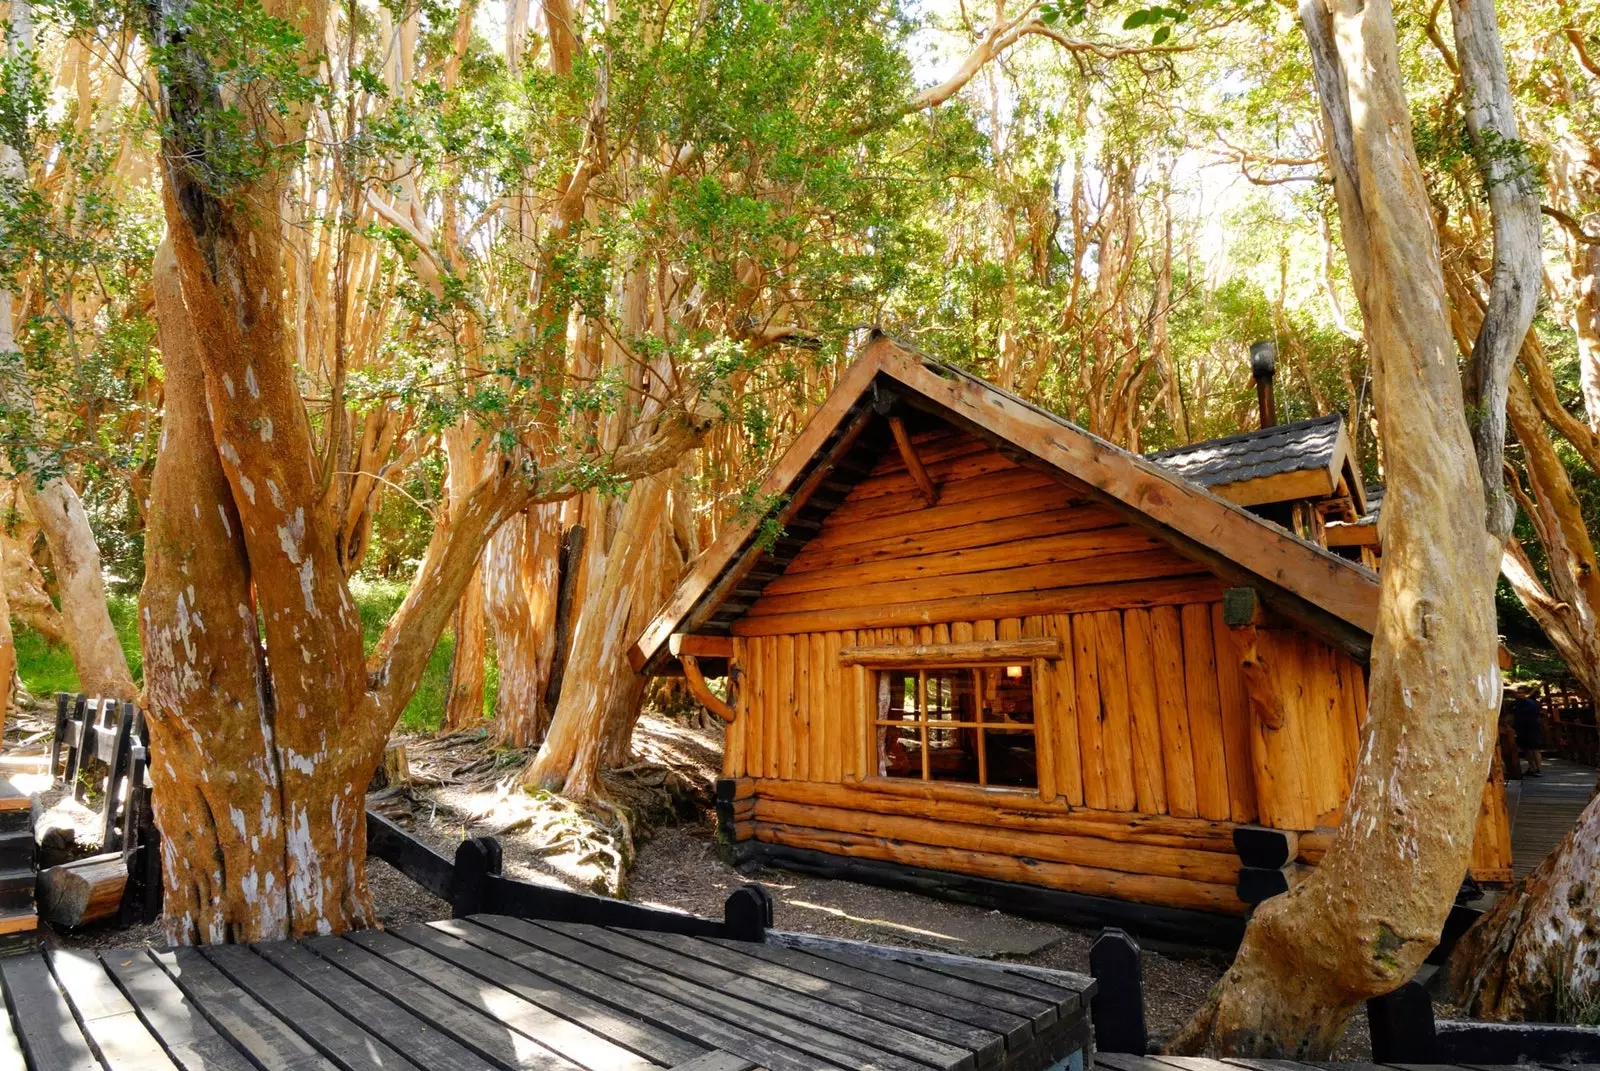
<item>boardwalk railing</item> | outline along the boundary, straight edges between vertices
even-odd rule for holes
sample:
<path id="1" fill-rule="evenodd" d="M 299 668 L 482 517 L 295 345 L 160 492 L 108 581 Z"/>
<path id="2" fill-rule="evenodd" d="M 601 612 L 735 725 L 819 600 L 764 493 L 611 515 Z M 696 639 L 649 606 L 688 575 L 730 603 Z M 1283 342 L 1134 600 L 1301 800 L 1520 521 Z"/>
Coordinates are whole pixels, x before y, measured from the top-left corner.
<path id="1" fill-rule="evenodd" d="M 90 759 L 98 761 L 106 770 L 101 799 L 101 852 L 120 852 L 129 871 L 118 913 L 118 922 L 123 927 L 150 923 L 160 916 L 163 895 L 159 833 L 154 826 L 148 770 L 148 734 L 143 711 L 130 702 L 58 693 L 50 773 L 68 784 L 75 800 L 86 801 L 90 789 L 84 777 Z"/>
<path id="2" fill-rule="evenodd" d="M 1592 1064 L 1600 1061 L 1600 1029 L 1565 1024 L 1484 1022 L 1472 1020 L 1434 1020 L 1432 1001 L 1424 986 L 1412 981 L 1389 995 L 1366 1002 L 1375 1064 L 1469 1064 L 1473 1065 L 1521 1063 Z"/>
<path id="3" fill-rule="evenodd" d="M 728 897 L 720 920 L 568 890 L 564 888 L 507 878 L 501 873 L 502 857 L 499 842 L 490 836 L 462 841 L 452 861 L 386 818 L 370 810 L 367 814 L 368 853 L 395 867 L 425 889 L 450 903 L 455 918 L 484 913 L 548 921 L 571 922 L 683 935 L 760 942 L 773 921 L 772 902 L 763 887 L 744 885 Z"/>

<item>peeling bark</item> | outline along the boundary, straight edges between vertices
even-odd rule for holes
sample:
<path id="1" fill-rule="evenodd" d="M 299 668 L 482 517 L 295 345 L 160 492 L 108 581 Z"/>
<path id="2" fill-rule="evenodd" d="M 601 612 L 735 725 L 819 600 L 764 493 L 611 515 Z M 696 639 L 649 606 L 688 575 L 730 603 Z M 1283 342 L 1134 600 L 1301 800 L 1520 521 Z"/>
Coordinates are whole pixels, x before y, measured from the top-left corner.
<path id="1" fill-rule="evenodd" d="M 523 778 L 527 785 L 558 791 L 575 800 L 600 796 L 599 772 L 606 745 L 623 724 L 632 725 L 647 682 L 628 663 L 625 650 L 635 634 L 629 625 L 640 627 L 657 610 L 663 584 L 660 569 L 648 569 L 664 535 L 666 479 L 658 477 L 636 483 L 630 493 L 598 578 L 592 577 L 587 586 L 568 661 L 584 671 L 567 675 L 547 736 Z"/>
<path id="2" fill-rule="evenodd" d="M 496 709 L 496 735 L 502 747 L 530 748 L 542 739 L 550 721 L 545 696 L 556 646 L 556 622 L 561 534 L 559 506 L 547 505 L 531 509 L 502 526 L 485 550 L 482 569 L 487 607 L 494 638 L 499 675 Z"/>
<path id="3" fill-rule="evenodd" d="M 1600 886 L 1594 879 L 1600 868 L 1600 797 L 1591 800 L 1574 828 L 1534 872 L 1505 896 L 1462 939 L 1451 958 L 1448 981 L 1452 997 L 1467 1014 L 1478 1018 L 1572 1023 L 1600 1003 Z"/>

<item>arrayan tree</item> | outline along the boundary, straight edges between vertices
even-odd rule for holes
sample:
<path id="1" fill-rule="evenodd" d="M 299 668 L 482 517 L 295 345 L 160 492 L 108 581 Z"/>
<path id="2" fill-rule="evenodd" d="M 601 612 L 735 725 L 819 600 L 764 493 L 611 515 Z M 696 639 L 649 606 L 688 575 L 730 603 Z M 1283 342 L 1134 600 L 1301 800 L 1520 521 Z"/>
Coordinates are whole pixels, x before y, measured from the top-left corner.
<path id="1" fill-rule="evenodd" d="M 1540 275 L 1538 194 L 1531 172 L 1518 166 L 1518 136 L 1492 3 L 1458 0 L 1451 7 L 1469 126 L 1494 218 L 1494 271 L 1487 312 L 1471 348 L 1465 380 L 1458 379 L 1449 303 L 1424 177 L 1413 145 L 1392 9 L 1386 1 L 1303 0 L 1300 17 L 1310 47 L 1345 248 L 1370 350 L 1387 482 L 1382 524 L 1385 554 L 1378 622 L 1372 652 L 1369 709 L 1356 779 L 1332 847 L 1312 876 L 1256 910 L 1232 968 L 1174 1045 L 1181 1050 L 1305 1057 L 1329 1054 L 1359 1002 L 1408 981 L 1435 944 L 1466 865 L 1500 704 L 1494 584 L 1511 517 L 1501 486 L 1505 399 L 1510 368 L 1533 316 Z"/>

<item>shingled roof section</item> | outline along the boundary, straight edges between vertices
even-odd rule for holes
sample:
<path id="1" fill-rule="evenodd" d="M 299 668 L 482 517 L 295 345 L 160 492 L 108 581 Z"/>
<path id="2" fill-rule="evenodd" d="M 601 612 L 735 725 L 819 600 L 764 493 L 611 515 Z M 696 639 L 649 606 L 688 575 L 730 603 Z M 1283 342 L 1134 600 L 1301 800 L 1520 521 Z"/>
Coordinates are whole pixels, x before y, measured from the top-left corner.
<path id="1" fill-rule="evenodd" d="M 1212 488 L 1290 472 L 1331 468 L 1342 424 L 1341 415 L 1335 414 L 1205 441 L 1149 455 L 1148 459 L 1191 481 Z"/>

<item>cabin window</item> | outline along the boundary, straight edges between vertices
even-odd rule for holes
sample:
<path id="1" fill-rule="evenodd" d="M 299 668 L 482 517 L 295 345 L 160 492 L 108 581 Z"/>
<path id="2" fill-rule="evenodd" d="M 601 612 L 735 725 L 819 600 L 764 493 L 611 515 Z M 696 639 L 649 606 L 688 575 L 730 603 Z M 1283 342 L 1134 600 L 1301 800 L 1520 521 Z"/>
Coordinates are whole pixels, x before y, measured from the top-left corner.
<path id="1" fill-rule="evenodd" d="M 1019 788 L 1037 788 L 1032 666 L 1024 664 L 953 668 L 887 669 L 877 671 L 877 705 L 875 725 L 878 775 L 886 777 Z"/>

